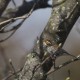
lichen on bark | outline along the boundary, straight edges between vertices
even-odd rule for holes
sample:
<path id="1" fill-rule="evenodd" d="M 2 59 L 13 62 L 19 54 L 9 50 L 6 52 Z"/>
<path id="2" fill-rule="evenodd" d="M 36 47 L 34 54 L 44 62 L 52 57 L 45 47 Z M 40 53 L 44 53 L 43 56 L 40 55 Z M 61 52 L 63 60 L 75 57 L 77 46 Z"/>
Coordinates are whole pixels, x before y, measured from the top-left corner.
<path id="1" fill-rule="evenodd" d="M 36 70 L 36 67 L 40 64 L 40 60 L 38 56 L 34 53 L 32 53 L 34 52 L 30 53 L 27 55 L 25 64 L 22 70 L 19 74 L 19 80 L 42 80 L 43 76 L 43 71 L 41 67 Z M 18 79 L 17 78 L 17 80 L 18 80 Z"/>
<path id="2" fill-rule="evenodd" d="M 47 51 L 47 55 L 49 52 L 53 52 L 53 53 L 58 50 L 58 49 L 60 45 L 59 43 L 58 45 L 56 40 L 58 39 L 58 37 L 56 33 L 58 31 L 60 24 L 65 20 L 63 19 L 68 19 L 68 21 L 70 25 L 66 26 L 68 29 L 69 30 L 66 37 L 65 38 L 63 43 L 64 43 L 68 35 L 74 24 L 79 16 L 79 11 L 80 6 L 78 5 L 79 3 L 75 0 L 65 0 L 66 1 L 61 4 L 55 7 L 53 7 L 50 19 L 49 20 L 44 30 L 42 35 L 43 39 L 43 49 L 45 54 Z M 46 80 L 46 76 L 45 78 L 44 73 L 45 72 L 43 68 L 42 67 L 42 66 L 35 71 L 35 67 L 41 63 L 41 60 L 39 56 L 36 56 L 40 54 L 41 54 L 39 49 L 35 49 L 35 51 L 33 51 L 38 53 L 38 54 L 32 52 L 27 55 L 25 64 L 22 70 L 19 74 L 19 80 Z M 49 41 L 45 42 L 47 39 L 50 39 L 53 44 L 54 45 L 49 44 L 51 45 L 46 48 L 48 48 L 51 50 L 48 50 L 44 48 L 47 44 L 45 43 L 49 43 Z M 63 1 L 63 0 L 53 0 L 53 1 L 53 6 L 56 4 L 58 3 L 56 2 Z M 52 45 L 53 47 L 54 48 L 56 49 L 53 49 L 52 50 Z M 49 61 L 46 65 L 49 65 Z M 63 38 L 64 38 L 64 36 L 60 36 Z M 45 65 L 43 66 L 46 68 L 47 68 Z M 37 48 L 39 47 L 41 46 L 37 46 Z M 73 13 L 72 14 L 72 15 L 69 14 Z M 51 51 L 54 50 L 56 51 Z M 50 67 L 52 66 L 47 66 Z M 78 16 L 76 16 L 77 14 Z M 40 44 L 39 42 L 38 44 Z M 64 27 L 64 24 L 63 25 Z M 39 51 L 36 51 L 37 50 Z"/>

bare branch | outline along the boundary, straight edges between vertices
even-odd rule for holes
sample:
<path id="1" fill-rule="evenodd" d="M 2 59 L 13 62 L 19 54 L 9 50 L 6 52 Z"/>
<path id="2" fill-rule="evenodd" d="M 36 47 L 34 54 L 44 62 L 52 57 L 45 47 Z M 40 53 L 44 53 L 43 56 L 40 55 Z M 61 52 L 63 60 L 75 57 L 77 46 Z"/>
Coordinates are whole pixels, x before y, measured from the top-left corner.
<path id="1" fill-rule="evenodd" d="M 0 42 L 3 42 L 5 41 L 8 39 L 15 33 L 18 28 L 23 24 L 23 22 L 31 15 L 36 4 L 36 3 L 33 5 L 33 7 L 31 10 L 28 14 L 26 14 L 20 17 L 12 18 L 11 19 L 5 21 L 0 24 L 8 23 L 8 22 L 11 22 L 12 20 L 14 21 L 19 19 L 23 19 L 22 22 L 19 23 L 18 25 L 15 26 L 11 30 L 4 31 L 5 27 L 2 27 L 1 31 L 0 31 L 1 33 L 6 33 L 7 32 L 13 31 L 12 33 L 6 38 L 2 40 L 0 40 Z M 14 30 L 14 31 L 13 30 Z"/>
<path id="2" fill-rule="evenodd" d="M 80 55 L 79 55 L 74 59 L 72 59 L 58 66 L 56 69 L 52 70 L 51 70 L 47 73 L 45 74 L 48 75 L 49 75 L 54 72 L 62 68 L 63 67 L 68 65 L 73 62 L 80 60 Z"/>

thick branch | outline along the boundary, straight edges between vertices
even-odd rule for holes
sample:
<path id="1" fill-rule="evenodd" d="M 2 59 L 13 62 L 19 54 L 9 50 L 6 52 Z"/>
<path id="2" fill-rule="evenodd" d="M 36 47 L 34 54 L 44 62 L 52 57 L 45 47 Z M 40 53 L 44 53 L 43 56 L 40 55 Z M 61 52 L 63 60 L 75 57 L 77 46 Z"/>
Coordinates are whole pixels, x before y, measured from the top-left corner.
<path id="1" fill-rule="evenodd" d="M 24 66 L 22 70 L 19 74 L 19 78 L 16 79 L 19 80 L 46 80 L 47 75 L 51 73 L 50 71 L 49 73 L 49 71 L 54 64 L 53 64 L 53 60 L 54 62 L 56 58 L 64 54 L 63 52 L 62 54 L 62 50 L 60 53 L 59 49 L 63 46 L 62 45 L 65 41 L 69 33 L 77 19 L 78 19 L 79 15 L 79 11 L 80 7 L 78 2 L 75 0 L 63 0 L 61 4 L 58 5 L 54 8 L 52 9 L 52 13 L 47 25 L 42 34 L 38 43 L 36 44 L 38 45 L 35 50 L 35 51 L 28 54 L 26 58 L 27 59 Z M 72 59 L 69 61 L 63 64 L 56 68 L 54 68 L 53 73 L 55 69 L 56 70 L 57 70 L 64 66 L 65 66 L 70 63 L 76 61 L 80 59 L 79 55 L 76 59 Z M 56 3 L 57 4 L 58 0 L 54 0 L 53 7 Z M 17 9 L 21 11 L 23 8 L 22 9 L 19 7 L 21 9 Z M 19 16 L 24 14 L 20 14 L 17 16 Z M 24 11 L 23 13 L 25 13 Z M 67 31 L 66 29 L 67 27 Z M 55 52 L 55 56 L 54 54 Z M 46 77 L 45 75 L 46 73 Z"/>

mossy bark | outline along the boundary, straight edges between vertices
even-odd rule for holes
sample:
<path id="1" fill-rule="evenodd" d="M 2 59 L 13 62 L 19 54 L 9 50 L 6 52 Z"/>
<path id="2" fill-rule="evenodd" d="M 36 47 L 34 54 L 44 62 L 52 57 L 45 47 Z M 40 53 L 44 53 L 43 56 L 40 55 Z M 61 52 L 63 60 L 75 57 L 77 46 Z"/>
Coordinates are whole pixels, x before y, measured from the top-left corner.
<path id="1" fill-rule="evenodd" d="M 55 7 L 53 7 L 52 11 L 51 16 L 43 32 L 42 37 L 43 41 L 42 39 L 44 53 L 42 54 L 40 52 L 40 48 L 39 43 L 38 41 L 35 51 L 36 52 L 38 53 L 38 55 L 44 55 L 42 56 L 43 59 L 44 57 L 43 56 L 47 56 L 46 53 L 47 51 L 47 55 L 49 53 L 52 51 L 54 53 L 59 48 L 60 44 L 61 43 L 56 43 L 58 42 L 57 39 L 58 41 L 61 36 L 63 38 L 62 42 L 63 41 L 62 43 L 64 43 L 69 33 L 77 19 L 78 19 L 79 15 L 79 11 L 80 7 L 78 2 L 75 0 L 65 0 L 63 3 L 59 4 Z M 19 76 L 19 80 L 46 80 L 46 79 L 47 78 L 43 79 L 44 73 L 45 72 L 43 68 L 41 66 L 34 74 L 33 79 L 32 78 L 33 71 L 35 66 L 39 64 L 39 62 L 40 64 L 42 59 L 38 56 L 36 55 L 33 57 L 33 56 L 35 53 L 29 53 L 26 58 L 27 59 L 23 68 L 22 72 L 20 72 Z M 65 28 L 63 28 L 65 25 L 66 23 L 66 27 L 68 31 L 66 36 L 66 34 L 64 35 L 62 35 L 59 37 L 58 38 L 57 34 L 58 36 L 57 31 Z M 59 2 L 59 1 L 61 2 L 62 0 L 53 0 L 53 6 Z M 48 64 L 45 64 L 44 67 L 47 68 L 47 65 L 50 65 Z M 52 67 L 50 66 L 48 66 L 48 67 Z M 65 19 L 65 23 L 64 21 Z M 67 23 L 66 21 L 67 19 Z M 51 41 L 51 42 L 48 42 L 50 41 Z M 51 43 L 52 42 L 52 46 Z"/>

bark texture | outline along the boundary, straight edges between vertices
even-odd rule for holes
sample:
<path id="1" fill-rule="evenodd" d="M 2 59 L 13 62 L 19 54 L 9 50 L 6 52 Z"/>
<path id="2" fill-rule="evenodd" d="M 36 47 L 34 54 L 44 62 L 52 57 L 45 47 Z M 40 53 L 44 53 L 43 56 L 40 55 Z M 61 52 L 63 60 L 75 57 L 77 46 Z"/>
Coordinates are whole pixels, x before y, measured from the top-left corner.
<path id="1" fill-rule="evenodd" d="M 79 13 L 80 7 L 80 1 L 76 0 L 53 0 L 52 4 L 53 6 L 53 7 L 52 11 L 51 16 L 44 30 L 41 35 L 39 40 L 37 40 L 36 45 L 33 51 L 34 52 L 29 53 L 26 58 L 26 61 L 24 67 L 23 67 L 21 72 L 18 74 L 14 73 L 16 78 L 15 80 L 47 80 L 47 74 L 45 77 L 45 73 L 46 75 L 54 64 L 55 66 L 55 63 L 54 63 L 56 58 L 62 55 L 64 55 L 62 54 L 66 52 L 62 52 L 62 50 L 61 49 L 69 33 L 77 19 L 78 19 L 80 12 Z M 17 13 L 16 10 L 11 10 L 14 12 L 10 12 L 5 15 L 9 16 L 5 18 L 10 18 L 24 15 L 24 14 L 29 12 L 30 11 L 26 12 L 24 11 L 24 7 L 26 6 L 23 5 L 21 6 L 17 9 Z M 1 16 L 8 4 L 10 0 L 0 0 L 0 16 Z M 33 10 L 37 9 L 41 8 L 41 7 L 37 5 L 37 7 Z M 19 13 L 23 11 L 23 13 L 19 14 Z M 47 58 L 50 57 L 47 61 L 46 58 Z M 27 5 L 27 2 L 23 3 L 25 4 L 26 3 Z M 54 69 L 56 69 L 55 67 L 54 65 Z M 46 7 L 45 5 L 44 9 Z M 45 62 L 44 63 L 44 64 L 41 63 Z M 3 27 L 2 25 L 1 28 Z M 41 66 L 39 65 L 42 64 Z"/>
<path id="2" fill-rule="evenodd" d="M 40 60 L 38 56 L 37 57 L 35 53 L 29 53 L 26 58 L 26 62 L 23 69 L 21 73 L 20 72 L 19 80 L 42 80 L 43 74 L 43 70 L 40 68 L 35 71 L 36 67 L 40 64 Z"/>
<path id="3" fill-rule="evenodd" d="M 44 63 L 42 67 L 41 67 L 37 70 L 36 71 L 33 77 L 32 79 L 32 77 L 33 71 L 35 66 L 39 64 L 40 63 L 42 62 L 40 61 L 46 60 L 44 59 L 50 55 L 52 55 L 60 48 L 61 48 L 67 37 L 74 24 L 78 18 L 79 16 L 79 8 L 80 10 L 79 2 L 78 2 L 75 0 L 53 0 L 53 6 L 55 6 L 57 7 L 53 7 L 50 19 L 49 20 L 40 38 L 40 40 L 37 40 L 37 44 L 34 50 L 35 53 L 36 53 L 38 54 L 34 56 L 36 57 L 32 57 L 30 56 L 34 54 L 34 53 L 30 53 L 27 55 L 27 59 L 24 66 L 22 71 L 19 76 L 19 80 L 47 80 L 45 79 L 47 78 L 43 79 L 44 75 L 44 74 L 48 72 L 52 66 L 53 65 L 54 65 L 51 60 L 53 59 L 51 59 L 49 60 Z M 55 56 L 57 57 L 58 55 L 58 57 L 64 54 L 60 54 L 60 52 L 58 52 L 59 53 Z M 39 45 L 40 43 L 40 47 Z M 24 74 L 25 72 L 25 76 Z M 57 4 L 58 3 L 60 4 Z M 40 56 L 37 56 L 38 55 Z"/>

